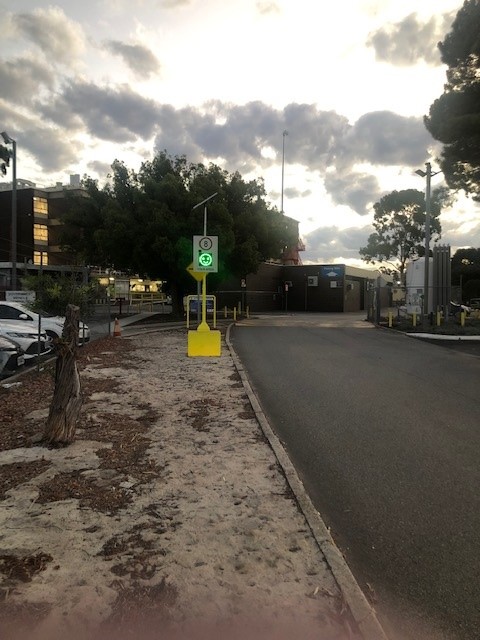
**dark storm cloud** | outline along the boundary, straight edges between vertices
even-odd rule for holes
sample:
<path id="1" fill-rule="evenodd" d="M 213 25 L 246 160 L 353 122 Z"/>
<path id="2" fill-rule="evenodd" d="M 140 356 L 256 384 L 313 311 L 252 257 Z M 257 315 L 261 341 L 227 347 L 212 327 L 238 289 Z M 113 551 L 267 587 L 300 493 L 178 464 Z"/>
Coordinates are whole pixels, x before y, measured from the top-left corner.
<path id="1" fill-rule="evenodd" d="M 387 24 L 369 35 L 367 45 L 374 47 L 377 60 L 400 66 L 411 66 L 423 61 L 432 66 L 437 66 L 441 64 L 437 43 L 444 38 L 456 14 L 450 13 L 439 16 L 432 16 L 428 22 L 421 22 L 416 13 L 412 13 L 399 22 Z"/>
<path id="2" fill-rule="evenodd" d="M 158 115 L 158 107 L 154 101 L 143 97 L 125 85 L 116 88 L 100 87 L 94 84 L 80 81 L 75 81 L 66 85 L 62 95 L 55 101 L 45 105 L 38 105 L 39 110 L 47 117 L 57 123 L 64 123 L 66 117 L 71 118 L 75 116 L 80 119 L 90 135 L 106 140 L 119 143 L 135 140 L 137 137 L 148 138 L 153 134 Z"/>
<path id="3" fill-rule="evenodd" d="M 36 45 L 42 50 L 52 63 L 63 64 L 69 64 L 82 52 L 85 42 L 83 30 L 78 24 L 69 19 L 59 7 L 50 7 L 46 9 L 37 9 L 31 13 L 20 13 L 13 16 L 12 21 L 18 32 L 30 42 Z"/>
<path id="4" fill-rule="evenodd" d="M 305 238 L 306 251 L 302 253 L 302 259 L 305 263 L 309 262 L 318 263 L 327 263 L 340 256 L 344 259 L 359 259 L 359 248 L 366 245 L 368 237 L 372 232 L 372 228 L 368 226 L 360 228 L 353 227 L 342 230 L 334 226 L 328 227 L 321 227 L 308 234 Z"/>
<path id="5" fill-rule="evenodd" d="M 9 103 L 26 104 L 31 104 L 32 100 L 32 96 L 37 94 L 39 90 L 45 87 L 51 89 L 54 85 L 55 77 L 52 71 L 46 66 L 42 62 L 23 57 L 10 60 L 4 60 L 0 66 L 0 77 L 1 97 L 8 97 Z"/>
<path id="6" fill-rule="evenodd" d="M 142 45 L 135 44 L 133 45 L 114 40 L 110 40 L 105 45 L 106 49 L 115 55 L 120 56 L 130 69 L 138 76 L 143 79 L 147 79 L 152 75 L 158 73 L 160 69 L 160 63 L 150 50 Z"/>

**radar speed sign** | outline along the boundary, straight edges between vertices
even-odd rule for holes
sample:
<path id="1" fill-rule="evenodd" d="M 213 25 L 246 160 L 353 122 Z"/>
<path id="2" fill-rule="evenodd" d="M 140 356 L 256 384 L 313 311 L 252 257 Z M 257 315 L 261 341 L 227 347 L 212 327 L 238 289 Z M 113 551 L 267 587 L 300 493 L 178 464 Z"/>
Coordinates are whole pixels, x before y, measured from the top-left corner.
<path id="1" fill-rule="evenodd" d="M 193 267 L 195 271 L 202 272 L 218 272 L 218 236 L 193 236 Z"/>

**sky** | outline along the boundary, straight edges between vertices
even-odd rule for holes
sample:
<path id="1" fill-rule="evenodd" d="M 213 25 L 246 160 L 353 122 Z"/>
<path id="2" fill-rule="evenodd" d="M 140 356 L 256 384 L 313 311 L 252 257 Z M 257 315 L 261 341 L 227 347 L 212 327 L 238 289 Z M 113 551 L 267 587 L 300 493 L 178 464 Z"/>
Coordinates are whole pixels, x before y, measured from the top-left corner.
<path id="1" fill-rule="evenodd" d="M 71 174 L 89 175 L 103 184 L 115 158 L 135 170 L 160 151 L 186 156 L 189 162 L 212 162 L 231 172 L 239 171 L 245 179 L 264 179 L 268 201 L 281 211 L 283 166 L 283 211 L 297 221 L 306 249 L 301 255 L 303 263 L 343 263 L 364 267 L 358 252 L 372 232 L 373 204 L 390 191 L 411 188 L 425 191 L 425 180 L 414 173 L 430 161 L 434 172 L 440 148 L 422 123 L 433 101 L 443 93 L 446 67 L 442 65 L 437 45 L 447 33 L 464 0 L 339 0 L 330 3 L 317 0 L 79 0 L 61 0 L 52 3 L 30 0 L 0 0 L 2 39 L 0 74 L 0 127 L 17 141 L 17 176 L 43 186 L 68 182 Z M 442 244 L 451 244 L 452 252 L 461 247 L 480 247 L 480 206 L 462 195 L 442 215 Z M 442 173 L 432 177 L 432 188 L 442 185 Z"/>

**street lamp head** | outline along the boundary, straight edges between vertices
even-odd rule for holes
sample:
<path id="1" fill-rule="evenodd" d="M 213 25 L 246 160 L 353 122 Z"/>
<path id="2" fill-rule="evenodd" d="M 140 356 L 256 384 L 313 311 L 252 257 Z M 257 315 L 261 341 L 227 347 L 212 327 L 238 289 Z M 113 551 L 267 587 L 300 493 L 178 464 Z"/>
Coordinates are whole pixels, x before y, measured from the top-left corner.
<path id="1" fill-rule="evenodd" d="M 3 139 L 6 144 L 13 144 L 15 141 L 9 136 L 7 132 L 3 131 L 0 135 L 1 135 Z"/>
<path id="2" fill-rule="evenodd" d="M 420 169 L 419 169 L 415 171 L 415 175 L 416 174 L 422 177 L 426 177 L 427 175 L 428 174 L 424 171 Z"/>

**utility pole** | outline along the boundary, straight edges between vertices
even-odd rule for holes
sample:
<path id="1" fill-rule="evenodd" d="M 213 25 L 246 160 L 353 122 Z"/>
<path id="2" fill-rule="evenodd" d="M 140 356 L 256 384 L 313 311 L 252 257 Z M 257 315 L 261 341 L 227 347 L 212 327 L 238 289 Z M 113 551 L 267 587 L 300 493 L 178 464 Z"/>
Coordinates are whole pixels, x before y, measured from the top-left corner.
<path id="1" fill-rule="evenodd" d="M 283 215 L 284 211 L 284 177 L 285 155 L 285 138 L 288 134 L 289 133 L 285 130 L 283 131 L 282 148 L 282 163 L 281 186 L 281 212 Z"/>

